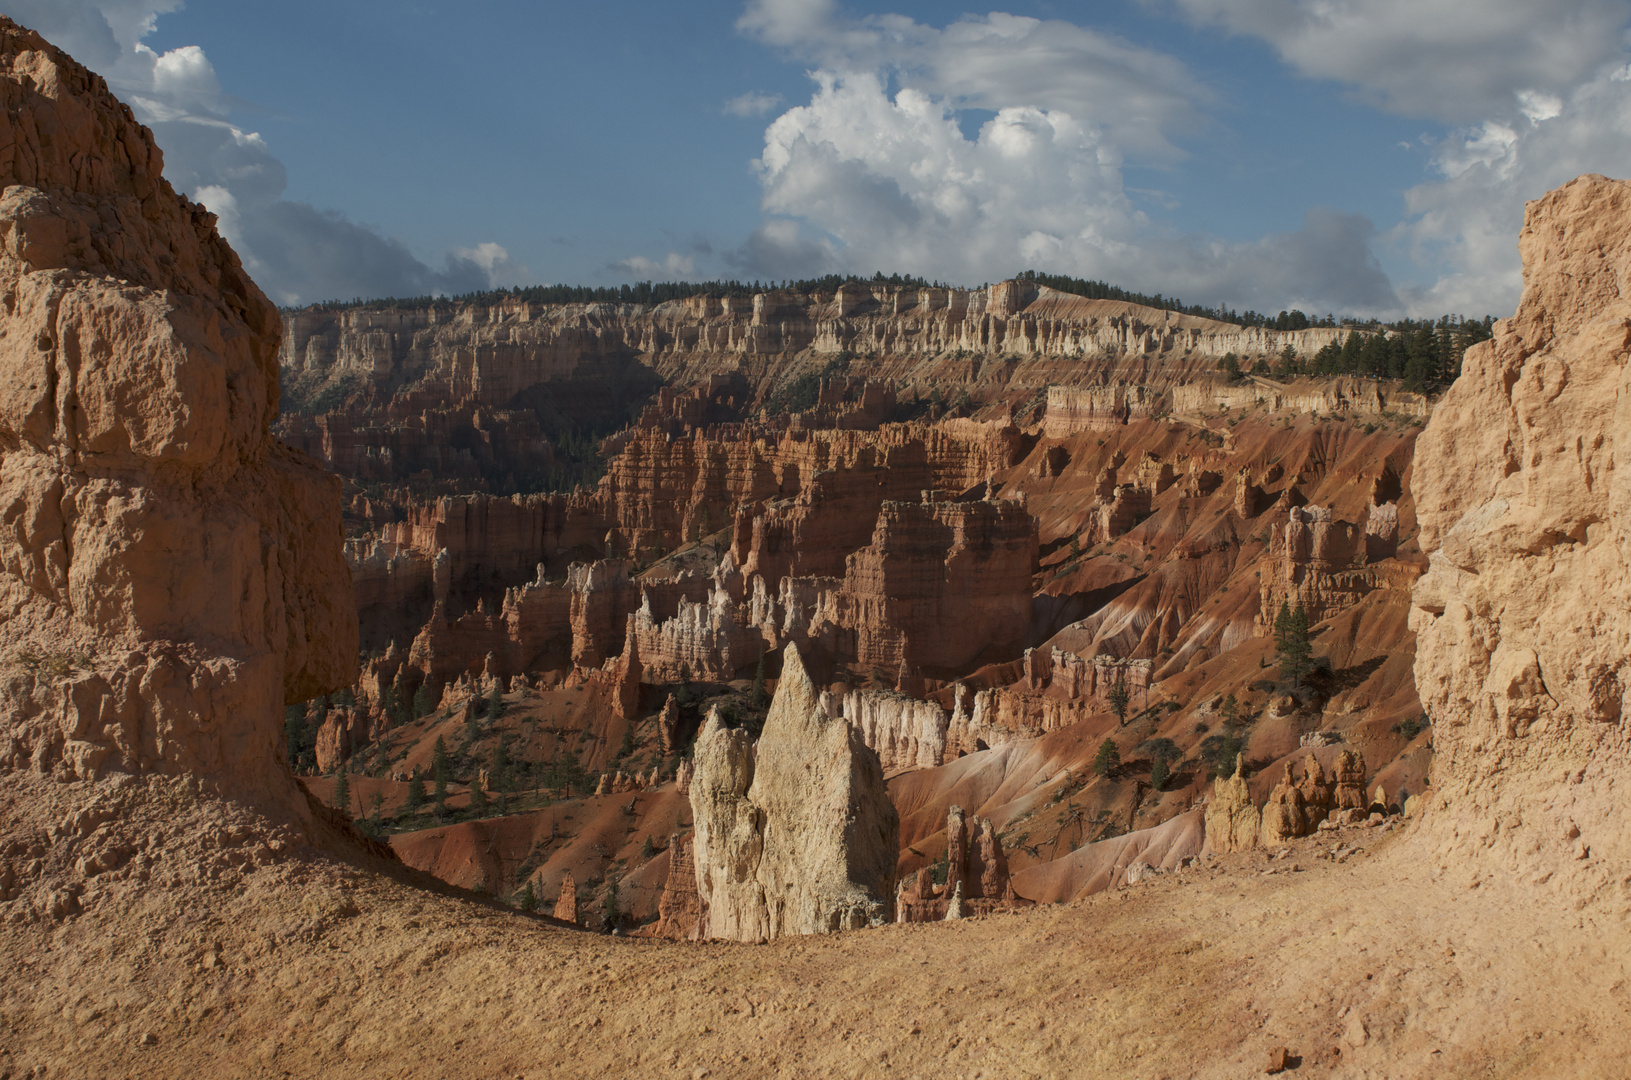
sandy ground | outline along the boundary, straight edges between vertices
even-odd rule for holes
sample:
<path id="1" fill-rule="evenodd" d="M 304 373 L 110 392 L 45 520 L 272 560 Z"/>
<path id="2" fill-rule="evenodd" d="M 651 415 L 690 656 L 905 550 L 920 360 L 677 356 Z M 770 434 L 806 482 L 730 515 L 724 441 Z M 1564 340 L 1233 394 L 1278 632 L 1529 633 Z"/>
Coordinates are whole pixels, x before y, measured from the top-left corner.
<path id="1" fill-rule="evenodd" d="M 136 830 L 155 842 L 81 885 L 77 912 L 55 921 L 40 912 L 43 885 L 0 907 L 9 922 L 0 951 L 0 1076 L 601 1077 L 1242 1077 L 1262 1074 L 1271 1047 L 1286 1046 L 1299 1077 L 1606 1077 L 1626 1075 L 1631 1038 L 1625 911 L 1571 910 L 1495 876 L 1434 870 L 1413 828 L 1354 828 L 1301 841 L 1282 858 L 1240 854 L 1081 902 L 955 923 L 895 927 L 764 945 L 673 943 L 592 935 L 471 898 L 416 872 L 360 857 L 348 863 L 234 825 L 236 810 L 184 797 L 166 808 L 149 799 L 97 832 Z M 9 837 L 22 836 L 48 797 L 15 789 L 6 807 Z"/>

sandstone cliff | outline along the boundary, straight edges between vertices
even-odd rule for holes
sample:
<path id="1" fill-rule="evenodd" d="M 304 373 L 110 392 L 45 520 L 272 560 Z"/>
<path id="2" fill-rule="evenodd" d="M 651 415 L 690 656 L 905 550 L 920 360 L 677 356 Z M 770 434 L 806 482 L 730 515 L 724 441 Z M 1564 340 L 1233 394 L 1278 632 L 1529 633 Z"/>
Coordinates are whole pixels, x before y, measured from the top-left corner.
<path id="1" fill-rule="evenodd" d="M 899 821 L 885 789 L 879 760 L 847 722 L 828 718 L 794 648 L 789 649 L 762 736 L 755 745 L 745 730 L 726 728 L 716 710 L 698 738 L 690 794 L 695 820 L 693 855 L 708 937 L 753 941 L 785 936 L 850 930 L 891 921 Z"/>
<path id="2" fill-rule="evenodd" d="M 1625 807 L 1627 655 L 1631 655 L 1631 495 L 1615 464 L 1631 456 L 1631 184 L 1587 175 L 1529 204 L 1519 241 L 1526 285 L 1516 316 L 1498 323 L 1494 339 L 1468 352 L 1463 371 L 1419 441 L 1416 485 L 1423 546 L 1431 552 L 1430 568 L 1416 587 L 1417 680 L 1435 731 L 1434 795 L 1426 826 L 1437 841 L 1442 864 L 1479 856 L 1474 865 L 1587 900 L 1622 896 L 1631 843 Z"/>
<path id="3" fill-rule="evenodd" d="M 280 754 L 281 706 L 352 681 L 357 622 L 341 544 L 339 481 L 268 436 L 278 403 L 278 315 L 215 229 L 215 217 L 171 190 L 151 136 L 98 78 L 34 35 L 0 23 L 0 294 L 0 518 L 0 653 L 5 659 L 0 767 L 90 780 L 108 772 L 184 772 L 204 777 L 267 809 L 305 813 Z"/>

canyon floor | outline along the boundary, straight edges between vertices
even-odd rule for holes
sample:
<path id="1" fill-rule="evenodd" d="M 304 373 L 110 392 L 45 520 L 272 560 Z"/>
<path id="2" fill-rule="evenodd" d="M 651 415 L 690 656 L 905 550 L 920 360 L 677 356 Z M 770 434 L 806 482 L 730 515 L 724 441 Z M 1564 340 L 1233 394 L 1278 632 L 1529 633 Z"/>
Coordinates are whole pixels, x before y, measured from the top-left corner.
<path id="1" fill-rule="evenodd" d="M 1631 1049 L 1623 911 L 1571 910 L 1506 878 L 1437 870 L 1419 823 L 1351 827 L 1297 841 L 1277 854 L 1242 852 L 1077 902 L 973 919 L 750 944 L 664 942 L 591 934 L 460 893 L 425 875 L 359 854 L 348 860 L 258 839 L 242 813 L 187 786 L 152 780 L 121 829 L 156 841 L 75 901 L 84 911 L 50 930 L 14 923 L 0 952 L 8 977 L 0 1004 L 0 1076 L 435 1077 L 718 1076 L 1207 1078 L 1263 1075 L 1277 1046 L 1296 1075 L 1346 1077 L 1604 1077 Z M 35 818 L 74 793 L 12 786 L 8 819 Z"/>

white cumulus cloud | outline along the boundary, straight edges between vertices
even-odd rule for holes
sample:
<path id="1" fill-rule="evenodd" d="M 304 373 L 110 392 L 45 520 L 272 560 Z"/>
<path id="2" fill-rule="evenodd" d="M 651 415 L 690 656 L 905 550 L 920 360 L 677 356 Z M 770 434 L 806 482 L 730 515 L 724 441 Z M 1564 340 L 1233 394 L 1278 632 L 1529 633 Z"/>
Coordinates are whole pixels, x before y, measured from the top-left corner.
<path id="1" fill-rule="evenodd" d="M 817 62 L 811 101 L 787 110 L 769 124 L 757 168 L 766 218 L 736 257 L 749 272 L 775 277 L 898 270 L 968 284 L 1005 277 L 1027 267 L 1108 280 L 1213 305 L 1379 312 L 1397 311 L 1399 302 L 1369 248 L 1373 227 L 1362 217 L 1312 210 L 1300 230 L 1247 244 L 1174 234 L 1138 209 L 1123 186 L 1126 161 L 1170 162 L 1181 155 L 1170 136 L 1196 122 L 1209 96 L 1176 61 L 1070 24 L 994 14 L 935 29 L 895 15 L 847 21 L 833 4 L 755 0 L 739 25 L 764 42 Z"/>

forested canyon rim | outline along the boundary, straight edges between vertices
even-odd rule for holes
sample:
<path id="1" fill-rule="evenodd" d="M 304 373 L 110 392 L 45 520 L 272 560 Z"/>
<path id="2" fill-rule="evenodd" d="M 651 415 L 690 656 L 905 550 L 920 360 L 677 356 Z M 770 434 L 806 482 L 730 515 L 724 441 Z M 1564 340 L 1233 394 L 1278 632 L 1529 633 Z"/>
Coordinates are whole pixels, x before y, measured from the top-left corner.
<path id="1" fill-rule="evenodd" d="M 1627 355 L 1621 276 L 1631 254 L 1628 185 L 1588 176 L 1530 205 L 1523 235 L 1527 290 L 1420 429 L 1384 385 L 1247 381 L 1251 399 L 1175 347 L 1077 356 L 1070 378 L 1020 385 L 944 350 L 882 347 L 906 316 L 834 311 L 832 334 L 870 327 L 880 351 L 789 415 L 762 406 L 812 355 L 727 348 L 655 364 L 676 386 L 611 442 L 605 479 L 568 496 L 480 492 L 483 462 L 547 461 L 549 410 L 453 388 L 461 370 L 508 378 L 504 365 L 396 359 L 302 429 L 335 466 L 349 444 L 349 488 L 273 438 L 279 319 L 203 212 L 168 188 L 152 140 L 95 75 L 9 21 L 0 25 L 4 98 L 0 458 L 5 734 L 0 746 L 0 1071 L 20 1075 L 445 1075 L 959 1073 L 1223 1077 L 1259 1072 L 1278 1046 L 1310 1076 L 1598 1075 L 1627 1054 L 1623 510 L 1613 465 Z M 337 780 L 289 773 L 277 709 L 328 693 L 314 737 L 349 785 L 405 801 L 412 766 L 457 759 L 444 820 L 391 837 L 400 859 L 301 788 L 332 797 Z M 503 771 L 532 750 L 608 775 L 589 793 L 480 817 L 477 798 L 524 799 Z M 463 494 L 435 490 L 398 462 L 399 429 L 427 431 L 457 431 L 474 466 Z M 578 884 L 597 874 L 649 905 L 648 937 L 621 939 L 576 930 Z M 890 418 L 911 379 L 958 366 L 975 416 Z M 1274 669 L 1279 604 L 1302 610 L 1321 667 Z M 552 899 L 561 919 L 519 913 L 493 895 L 488 874 Z M 1199 858 L 1205 799 L 1240 850 Z M 672 941 L 717 918 L 768 944 Z M 1388 811 L 1402 786 L 1418 796 L 1431 740 L 1431 792 L 1408 820 Z M 889 911 L 975 918 L 780 936 L 885 921 Z M 539 434 L 508 442 L 492 410 L 531 414 Z M 694 765 L 675 756 L 710 704 Z M 1369 810 L 1381 785 L 1379 825 L 1337 824 Z M 626 352 L 599 371 L 653 370 Z"/>

